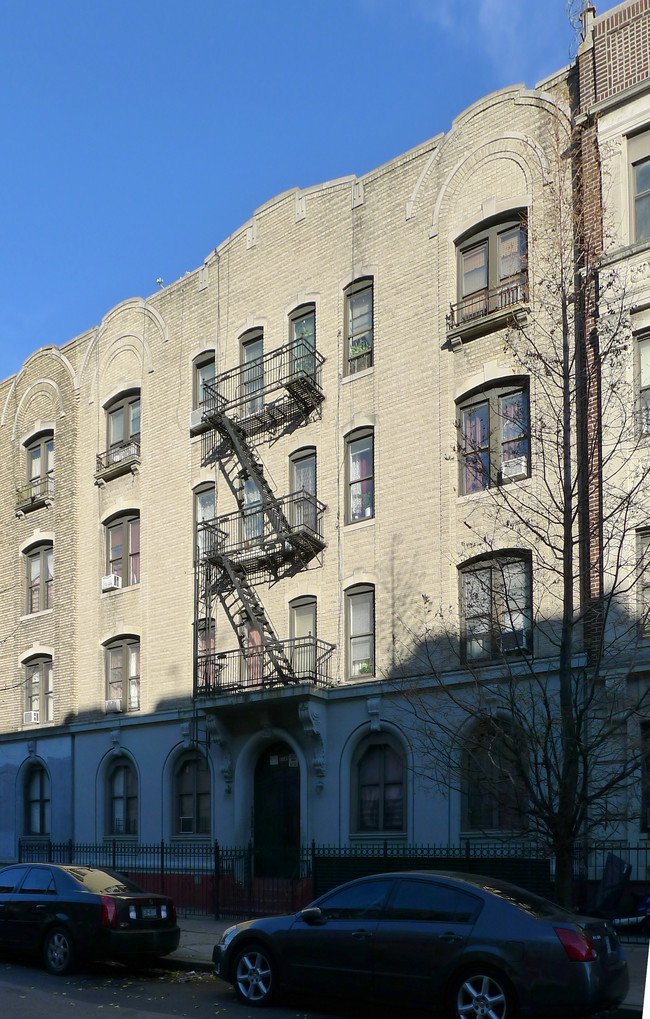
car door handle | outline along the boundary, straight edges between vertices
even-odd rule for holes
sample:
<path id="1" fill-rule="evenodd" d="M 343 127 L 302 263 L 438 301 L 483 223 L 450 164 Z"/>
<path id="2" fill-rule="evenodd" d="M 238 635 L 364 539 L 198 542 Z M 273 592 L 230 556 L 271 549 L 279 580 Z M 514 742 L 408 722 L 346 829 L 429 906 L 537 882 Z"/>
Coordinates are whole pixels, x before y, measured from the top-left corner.
<path id="1" fill-rule="evenodd" d="M 461 936 L 449 931 L 439 936 L 439 940 L 448 943 L 452 943 L 457 942 L 463 940 Z"/>
<path id="2" fill-rule="evenodd" d="M 352 933 L 352 937 L 358 940 L 366 939 L 371 937 L 371 932 L 364 930 L 357 930 Z"/>
<path id="3" fill-rule="evenodd" d="M 37 909 L 35 910 L 44 911 L 46 908 L 47 907 L 43 904 L 37 904 L 35 908 Z"/>

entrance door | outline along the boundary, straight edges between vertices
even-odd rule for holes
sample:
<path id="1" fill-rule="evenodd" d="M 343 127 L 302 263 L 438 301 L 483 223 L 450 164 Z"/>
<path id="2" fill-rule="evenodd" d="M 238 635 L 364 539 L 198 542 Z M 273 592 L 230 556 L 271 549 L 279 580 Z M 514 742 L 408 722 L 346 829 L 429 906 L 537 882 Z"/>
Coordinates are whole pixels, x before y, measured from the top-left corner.
<path id="1" fill-rule="evenodd" d="M 255 875 L 261 877 L 277 877 L 294 878 L 298 877 L 300 837 L 300 771 L 297 757 L 286 743 L 278 741 L 263 751 L 257 762 L 254 781 L 254 823 Z"/>

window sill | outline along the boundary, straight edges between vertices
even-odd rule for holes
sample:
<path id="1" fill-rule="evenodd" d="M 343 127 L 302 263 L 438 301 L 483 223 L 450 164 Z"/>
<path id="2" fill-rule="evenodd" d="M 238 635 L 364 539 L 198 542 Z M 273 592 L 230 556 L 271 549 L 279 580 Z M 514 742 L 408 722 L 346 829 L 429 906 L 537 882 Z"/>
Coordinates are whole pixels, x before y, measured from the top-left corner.
<path id="1" fill-rule="evenodd" d="M 406 843 L 408 837 L 406 832 L 384 831 L 379 831 L 375 832 L 349 832 L 349 841 L 357 843 L 375 844 L 379 843 L 383 846 L 384 843 L 397 843 L 401 844 Z"/>
<path id="2" fill-rule="evenodd" d="M 19 518 L 23 517 L 27 514 L 42 508 L 50 508 L 53 504 L 53 496 L 47 496 L 26 500 L 22 500 L 16 503 L 15 510 L 15 516 Z"/>
<path id="3" fill-rule="evenodd" d="M 344 375 L 341 380 L 341 384 L 348 384 L 356 380 L 370 376 L 374 373 L 374 365 L 357 372 Z"/>
<path id="4" fill-rule="evenodd" d="M 362 518 L 356 521 L 348 522 L 344 525 L 346 530 L 353 530 L 360 529 L 374 525 L 375 521 L 375 516 L 366 518 Z"/>
<path id="5" fill-rule="evenodd" d="M 40 610 L 36 612 L 26 614 L 20 617 L 20 622 L 26 622 L 32 620 L 41 618 L 53 614 L 53 608 L 47 608 L 49 609 Z"/>
<path id="6" fill-rule="evenodd" d="M 482 335 L 502 329 L 508 326 L 524 326 L 528 320 L 529 306 L 522 303 L 518 303 L 457 326 L 447 331 L 447 339 L 453 350 L 461 349 L 463 343 L 474 339 Z"/>

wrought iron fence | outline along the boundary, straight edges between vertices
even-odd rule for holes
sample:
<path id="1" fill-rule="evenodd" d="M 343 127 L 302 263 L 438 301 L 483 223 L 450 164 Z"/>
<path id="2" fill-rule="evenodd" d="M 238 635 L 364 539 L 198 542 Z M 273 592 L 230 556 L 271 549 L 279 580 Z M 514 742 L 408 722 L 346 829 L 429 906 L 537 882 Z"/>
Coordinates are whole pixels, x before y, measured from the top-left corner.
<path id="1" fill-rule="evenodd" d="M 96 473 L 104 471 L 109 471 L 112 467 L 117 469 L 120 465 L 124 465 L 140 459 L 140 441 L 137 439 L 133 439 L 120 443 L 103 452 L 96 454 Z"/>
<path id="2" fill-rule="evenodd" d="M 54 478 L 52 474 L 47 474 L 32 479 L 16 489 L 16 508 L 28 507 L 32 505 L 52 498 L 54 494 Z"/>
<path id="3" fill-rule="evenodd" d="M 554 866 L 546 848 L 526 842 L 467 842 L 462 845 L 397 845 L 388 841 L 348 845 L 317 845 L 286 847 L 277 852 L 253 846 L 222 846 L 216 841 L 140 843 L 128 838 L 112 838 L 100 843 L 53 842 L 43 838 L 22 838 L 19 842 L 19 862 L 46 862 L 105 867 L 124 873 L 150 891 L 170 895 L 181 912 L 237 918 L 292 912 L 349 879 L 387 871 L 412 870 L 438 870 L 473 873 L 506 880 L 553 899 Z M 625 869 L 626 879 L 619 889 L 608 915 L 628 920 L 637 916 L 650 892 L 650 844 L 630 846 L 620 842 L 577 848 L 574 860 L 574 905 L 584 912 L 602 891 L 612 854 Z M 648 941 L 647 923 L 636 924 L 626 923 L 619 929 L 623 939 Z"/>
<path id="4" fill-rule="evenodd" d="M 207 399 L 215 409 L 227 408 L 229 412 L 238 407 L 241 418 L 245 418 L 259 413 L 263 396 L 281 387 L 291 389 L 294 384 L 308 386 L 316 399 L 323 399 L 320 369 L 325 358 L 305 338 L 299 338 L 269 352 L 259 358 L 236 367 L 218 376 L 214 383 L 205 384 Z"/>

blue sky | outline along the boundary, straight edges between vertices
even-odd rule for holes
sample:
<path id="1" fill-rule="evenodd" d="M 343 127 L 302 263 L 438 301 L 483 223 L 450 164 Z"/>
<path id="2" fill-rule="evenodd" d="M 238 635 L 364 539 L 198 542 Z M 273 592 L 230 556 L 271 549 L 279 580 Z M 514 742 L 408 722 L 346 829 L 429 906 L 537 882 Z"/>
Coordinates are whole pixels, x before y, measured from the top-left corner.
<path id="1" fill-rule="evenodd" d="M 155 292 L 158 276 L 168 284 L 202 263 L 204 257 L 275 193 L 354 173 L 360 175 L 450 127 L 452 119 L 477 98 L 518 81 L 530 86 L 568 63 L 574 38 L 563 0 L 301 0 L 0 0 L 0 309 L 0 379 L 16 372 L 30 352 L 44 344 L 61 344 L 96 324 L 118 301 Z M 598 14 L 615 5 L 607 0 L 597 0 Z"/>

